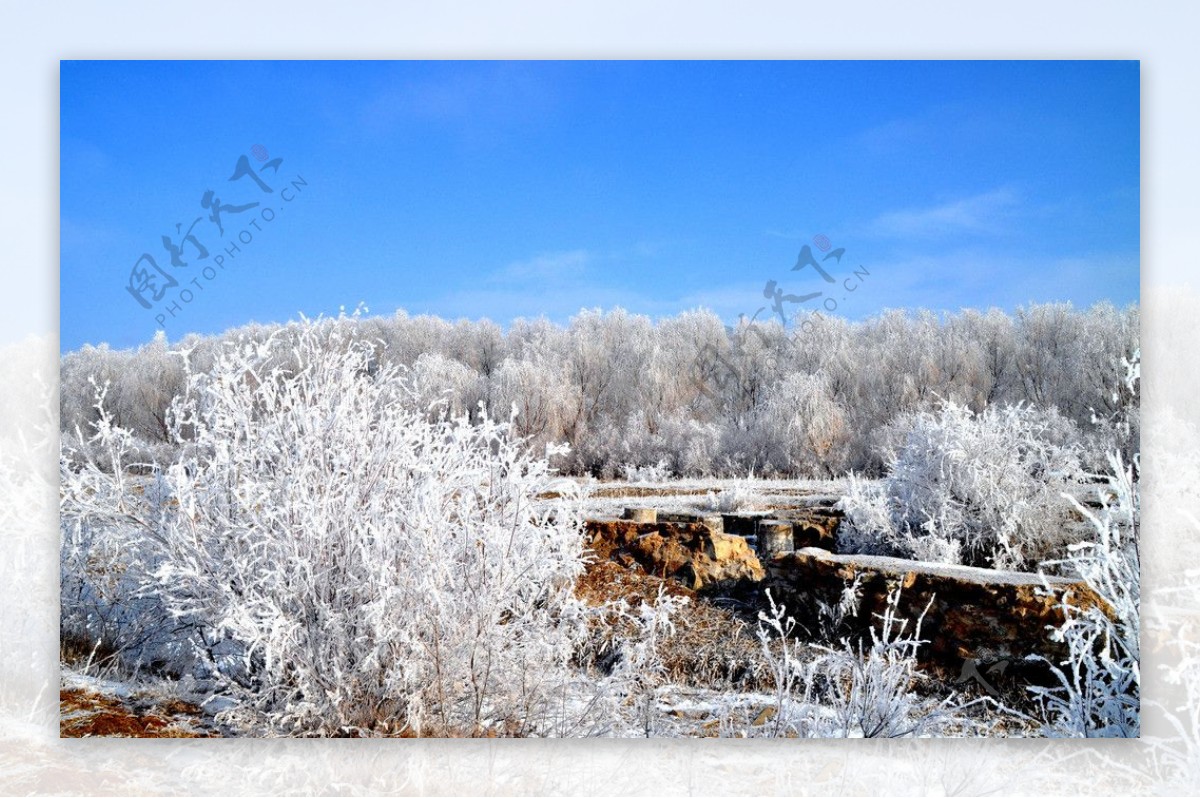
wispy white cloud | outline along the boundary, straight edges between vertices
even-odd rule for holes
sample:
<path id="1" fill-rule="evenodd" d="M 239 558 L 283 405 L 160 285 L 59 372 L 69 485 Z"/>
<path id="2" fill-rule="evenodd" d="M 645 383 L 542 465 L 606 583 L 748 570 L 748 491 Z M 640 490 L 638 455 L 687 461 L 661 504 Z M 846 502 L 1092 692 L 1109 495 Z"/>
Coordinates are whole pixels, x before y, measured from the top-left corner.
<path id="1" fill-rule="evenodd" d="M 956 311 L 965 307 L 984 308 L 994 306 L 1011 309 L 1028 303 L 1071 301 L 1081 308 L 1110 297 L 1117 305 L 1136 300 L 1139 292 L 1139 261 L 1137 252 L 1112 251 L 1072 255 L 1054 255 L 1019 252 L 1004 254 L 967 249 L 882 261 L 867 265 L 870 273 L 856 292 L 845 299 L 843 310 L 854 318 L 869 315 L 885 308 L 921 308 Z"/>
<path id="2" fill-rule="evenodd" d="M 916 142 L 929 136 L 931 129 L 927 120 L 911 117 L 907 118 L 896 118 L 867 129 L 860 133 L 857 139 L 858 143 L 870 153 L 877 155 L 887 155 L 913 145 Z"/>
<path id="3" fill-rule="evenodd" d="M 594 259 L 593 255 L 583 248 L 568 251 L 541 253 L 527 260 L 512 262 L 492 274 L 489 278 L 490 283 L 531 283 L 561 282 L 571 279 L 577 279 L 585 274 L 588 266 Z"/>
<path id="4" fill-rule="evenodd" d="M 837 272 L 837 285 L 820 285 L 822 297 L 802 305 L 786 304 L 787 313 L 807 309 L 859 320 L 891 308 L 957 311 L 966 307 L 1011 309 L 1034 302 L 1070 301 L 1080 308 L 1108 298 L 1120 305 L 1138 298 L 1138 253 L 1118 251 L 1059 256 L 1012 253 L 999 255 L 978 249 L 956 249 L 949 252 L 875 261 Z M 763 319 L 777 318 L 770 301 L 763 296 L 765 280 L 740 278 L 689 291 L 654 291 L 598 282 L 592 276 L 538 283 L 533 291 L 528 283 L 516 282 L 474 286 L 421 303 L 409 303 L 409 312 L 431 312 L 450 318 L 488 318 L 504 324 L 515 318 L 545 316 L 561 324 L 584 308 L 611 310 L 617 307 L 654 318 L 671 317 L 695 308 L 706 308 L 731 324 L 741 315 Z M 787 292 L 800 287 L 789 281 L 781 285 Z M 552 258 L 530 260 L 550 265 Z"/>
<path id="5" fill-rule="evenodd" d="M 993 234 L 1004 231 L 1013 215 L 1020 208 L 1020 198 L 1009 187 L 995 190 L 931 206 L 903 209 L 882 214 L 867 224 L 867 231 L 872 234 L 905 238 L 926 238 L 961 233 Z"/>
<path id="6" fill-rule="evenodd" d="M 390 80 L 369 97 L 359 108 L 356 117 L 363 128 L 376 133 L 388 133 L 410 123 L 431 123 L 471 137 L 492 137 L 513 126 L 524 127 L 552 112 L 558 100 L 556 84 L 545 71 L 520 62 L 471 62 L 460 64 L 444 64 L 417 76 L 406 66 L 397 67 Z"/>
<path id="7" fill-rule="evenodd" d="M 938 102 L 908 116 L 890 118 L 853 134 L 847 143 L 868 157 L 886 158 L 905 155 L 917 151 L 936 151 L 942 142 L 973 140 L 996 135 L 996 131 L 1002 129 L 1003 120 L 992 110 L 975 103 L 953 102 Z"/>
<path id="8" fill-rule="evenodd" d="M 499 286 L 492 288 L 478 287 L 452 293 L 423 302 L 410 303 L 405 307 L 411 312 L 429 312 L 449 318 L 488 318 L 503 324 L 519 317 L 532 318 L 544 316 L 558 323 L 564 323 L 582 310 L 596 308 L 607 311 L 620 307 L 630 312 L 654 316 L 675 315 L 678 311 L 674 304 L 634 290 L 613 286 L 602 286 L 580 281 L 539 286 L 537 291 L 522 287 Z"/>
<path id="9" fill-rule="evenodd" d="M 765 274 L 761 279 L 750 281 L 741 281 L 713 286 L 685 294 L 676 301 L 680 310 L 685 310 L 703 307 L 714 312 L 725 319 L 733 319 L 742 314 L 753 316 L 760 308 L 771 305 L 762 294 L 768 278 Z"/>

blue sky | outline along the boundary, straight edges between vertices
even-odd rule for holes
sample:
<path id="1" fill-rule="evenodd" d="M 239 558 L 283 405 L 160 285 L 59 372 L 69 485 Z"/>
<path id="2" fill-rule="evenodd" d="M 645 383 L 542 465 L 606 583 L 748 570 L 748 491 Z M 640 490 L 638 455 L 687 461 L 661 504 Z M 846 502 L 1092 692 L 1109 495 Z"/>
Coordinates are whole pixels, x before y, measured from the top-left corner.
<path id="1" fill-rule="evenodd" d="M 162 327 L 173 341 L 190 332 L 212 333 L 243 324 L 333 313 L 365 303 L 374 315 L 405 311 L 500 322 L 541 314 L 563 323 L 582 308 L 619 306 L 657 318 L 704 306 L 731 320 L 769 304 L 762 292 L 771 279 L 787 295 L 823 294 L 789 311 L 832 301 L 838 314 L 860 319 L 888 308 L 1016 307 L 1036 301 L 1136 303 L 1139 297 L 1139 66 L 1137 62 L 164 62 L 66 61 L 61 64 L 61 345 L 64 352 L 88 343 L 127 347 L 147 341 Z M 843 257 L 822 262 L 832 285 L 810 267 L 793 270 L 802 246 L 825 258 L 814 238 Z M 223 236 L 201 200 L 210 189 L 220 201 Z M 129 289 L 134 266 L 157 281 L 135 280 L 147 309 Z M 269 194 L 248 175 L 229 180 L 242 157 Z M 163 236 L 182 249 L 173 267 Z M 182 238 L 189 227 L 208 257 Z"/>

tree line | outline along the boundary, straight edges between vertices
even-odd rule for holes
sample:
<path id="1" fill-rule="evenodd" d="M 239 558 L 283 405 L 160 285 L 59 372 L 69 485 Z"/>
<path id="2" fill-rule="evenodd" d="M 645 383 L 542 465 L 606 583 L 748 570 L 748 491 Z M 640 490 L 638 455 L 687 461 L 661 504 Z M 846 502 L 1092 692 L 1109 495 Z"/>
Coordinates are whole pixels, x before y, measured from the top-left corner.
<path id="1" fill-rule="evenodd" d="M 368 371 L 393 364 L 407 368 L 409 389 L 432 417 L 442 413 L 508 419 L 514 409 L 513 429 L 541 452 L 546 444 L 569 443 L 570 451 L 553 459 L 564 472 L 617 479 L 646 472 L 684 476 L 762 476 L 829 477 L 851 472 L 880 475 L 918 415 L 952 402 L 978 413 L 991 406 L 1025 405 L 1055 413 L 1074 429 L 1099 468 L 1108 449 L 1136 449 L 1136 408 L 1121 387 L 1123 361 L 1132 361 L 1139 349 L 1140 308 L 1101 303 L 1085 310 L 1058 303 L 1029 305 L 1009 314 L 997 309 L 944 313 L 892 310 L 858 323 L 819 313 L 797 318 L 794 324 L 743 319 L 730 326 L 709 310 L 694 310 L 657 321 L 621 310 L 583 310 L 564 326 L 542 319 L 514 321 L 507 330 L 488 320 L 451 322 L 431 315 L 354 316 L 341 319 L 374 353 Z M 186 387 L 188 370 L 206 370 L 224 347 L 252 347 L 297 334 L 295 324 L 251 324 L 214 336 L 191 335 L 171 345 L 162 333 L 141 347 L 125 350 L 90 345 L 62 356 L 60 368 L 61 429 L 88 435 L 98 418 L 97 387 L 108 386 L 100 399 L 114 423 L 135 433 L 152 457 L 172 450 L 170 406 Z M 304 366 L 276 353 L 272 367 L 292 369 Z"/>

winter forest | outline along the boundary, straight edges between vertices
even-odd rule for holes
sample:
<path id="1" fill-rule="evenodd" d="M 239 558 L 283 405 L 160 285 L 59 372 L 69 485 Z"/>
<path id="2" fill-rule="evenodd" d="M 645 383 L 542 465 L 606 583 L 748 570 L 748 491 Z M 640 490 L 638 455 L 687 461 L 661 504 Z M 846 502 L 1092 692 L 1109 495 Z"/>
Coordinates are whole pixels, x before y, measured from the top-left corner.
<path id="1" fill-rule="evenodd" d="M 889 311 L 859 322 L 820 314 L 729 325 L 705 309 L 656 320 L 617 309 L 582 311 L 565 325 L 519 318 L 505 329 L 492 322 L 358 312 L 336 318 L 244 327 L 169 343 L 163 335 L 132 351 L 86 346 L 61 357 L 61 652 L 64 736 L 698 736 L 731 737 L 1129 736 L 1139 735 L 1139 307 L 1033 304 L 1017 310 Z"/>

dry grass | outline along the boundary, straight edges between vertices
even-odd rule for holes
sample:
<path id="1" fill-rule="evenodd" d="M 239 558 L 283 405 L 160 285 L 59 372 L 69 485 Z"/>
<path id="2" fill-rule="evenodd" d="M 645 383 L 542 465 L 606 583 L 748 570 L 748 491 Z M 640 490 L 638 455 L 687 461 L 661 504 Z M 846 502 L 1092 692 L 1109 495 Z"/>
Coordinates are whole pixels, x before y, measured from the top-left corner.
<path id="1" fill-rule="evenodd" d="M 770 675 L 763 671 L 753 624 L 730 609 L 714 605 L 670 579 L 665 579 L 609 561 L 592 562 L 577 583 L 576 591 L 580 598 L 595 606 L 608 600 L 623 599 L 633 606 L 656 601 L 661 587 L 665 595 L 685 596 L 690 600 L 675 616 L 676 633 L 664 641 L 661 651 L 667 678 L 674 683 L 718 689 L 733 687 L 742 690 L 762 689 L 770 685 Z M 617 618 L 608 618 L 610 626 L 596 630 L 602 651 L 605 643 L 624 632 Z"/>
<path id="2" fill-rule="evenodd" d="M 79 689 L 61 689 L 60 694 L 60 737 L 198 738 L 214 736 L 198 726 L 202 713 L 200 708 L 177 699 L 168 700 L 155 706 L 150 711 L 139 712 L 115 698 L 92 691 Z"/>

